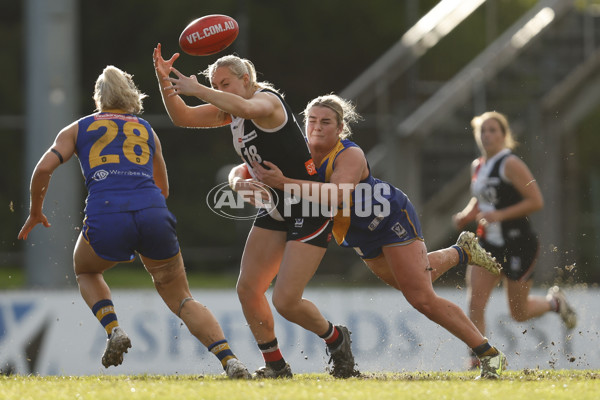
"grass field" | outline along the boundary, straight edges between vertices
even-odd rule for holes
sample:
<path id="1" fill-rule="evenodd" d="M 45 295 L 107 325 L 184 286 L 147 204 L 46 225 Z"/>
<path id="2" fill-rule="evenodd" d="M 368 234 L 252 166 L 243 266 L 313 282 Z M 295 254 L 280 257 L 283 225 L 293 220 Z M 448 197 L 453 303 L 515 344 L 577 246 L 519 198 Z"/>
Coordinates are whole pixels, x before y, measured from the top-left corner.
<path id="1" fill-rule="evenodd" d="M 345 380 L 337 380 L 325 374 L 299 374 L 288 380 L 267 380 L 233 381 L 221 376 L 72 376 L 67 377 L 9 376 L 0 376 L 0 400 L 54 399 L 83 399 L 87 400 L 140 399 L 182 400 L 187 399 L 241 399 L 245 400 L 266 399 L 270 400 L 285 399 L 365 400 L 406 399 L 428 400 L 449 399 L 465 400 L 470 399 L 484 400 L 489 399 L 529 400 L 564 399 L 573 400 L 596 399 L 600 398 L 600 371 L 578 370 L 525 370 L 521 371 L 507 371 L 499 381 L 475 381 L 475 372 L 366 374 L 362 377 Z"/>
<path id="2" fill-rule="evenodd" d="M 146 272 L 141 264 L 137 265 L 127 265 L 125 264 L 105 272 L 104 277 L 111 288 L 116 289 L 124 288 L 133 289 L 150 289 L 154 288 L 150 275 Z M 190 287 L 195 288 L 232 288 L 236 286 L 237 274 L 229 274 L 215 273 L 211 274 L 193 271 L 188 271 L 187 274 Z M 0 290 L 26 289 L 26 276 L 24 268 L 12 267 L 2 267 L 0 270 Z"/>

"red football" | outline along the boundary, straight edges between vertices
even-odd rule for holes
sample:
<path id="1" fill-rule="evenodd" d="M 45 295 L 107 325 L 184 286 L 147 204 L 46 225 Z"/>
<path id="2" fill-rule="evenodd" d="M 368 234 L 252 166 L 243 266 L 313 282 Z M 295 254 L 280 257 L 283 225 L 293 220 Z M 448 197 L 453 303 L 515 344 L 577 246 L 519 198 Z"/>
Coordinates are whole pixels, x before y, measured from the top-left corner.
<path id="1" fill-rule="evenodd" d="M 216 15 L 208 15 L 197 19 L 191 22 L 182 32 L 179 39 L 179 43 L 182 50 L 187 54 L 199 56 L 204 56 L 214 54 L 228 47 L 236 38 L 239 32 L 239 28 L 237 22 L 232 18 L 228 16 L 215 14 Z"/>

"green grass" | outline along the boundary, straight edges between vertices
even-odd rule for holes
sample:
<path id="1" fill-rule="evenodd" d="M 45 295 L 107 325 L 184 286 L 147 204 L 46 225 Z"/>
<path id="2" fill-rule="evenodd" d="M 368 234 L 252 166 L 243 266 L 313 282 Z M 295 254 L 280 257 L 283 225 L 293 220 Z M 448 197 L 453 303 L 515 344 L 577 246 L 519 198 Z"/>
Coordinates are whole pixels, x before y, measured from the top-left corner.
<path id="1" fill-rule="evenodd" d="M 26 279 L 24 271 L 22 268 L 12 267 L 9 266 L 5 267 L 4 266 L 0 268 L 0 290 L 9 289 L 19 289 L 25 286 Z"/>
<path id="2" fill-rule="evenodd" d="M 84 399 L 88 400 L 139 399 L 159 399 L 163 400 L 202 399 L 252 400 L 257 399 L 332 400 L 439 399 L 476 400 L 491 399 L 529 400 L 536 399 L 563 399 L 574 400 L 597 399 L 600 388 L 600 371 L 566 370 L 556 371 L 524 370 L 520 371 L 507 371 L 498 381 L 474 381 L 476 374 L 472 372 L 428 373 L 389 373 L 368 374 L 364 377 L 345 380 L 337 380 L 325 374 L 300 374 L 289 380 L 269 380 L 233 381 L 221 376 L 161 376 L 157 375 L 121 376 L 83 376 L 51 377 L 23 376 L 0 376 L 0 398 L 8 400 L 47 399 Z"/>
<path id="3" fill-rule="evenodd" d="M 105 279 L 111 288 L 116 289 L 128 288 L 135 289 L 154 288 L 151 277 L 145 270 L 142 264 L 138 264 L 133 265 L 122 264 L 104 273 Z M 235 287 L 237 279 L 237 274 L 207 273 L 195 271 L 187 271 L 188 280 L 191 288 L 231 288 Z M 24 268 L 12 267 L 0 267 L 0 290 L 7 290 L 22 289 L 26 288 L 26 276 Z"/>
<path id="4" fill-rule="evenodd" d="M 104 277 L 108 285 L 113 289 L 120 288 L 129 288 L 133 289 L 144 288 L 154 288 L 151 277 L 145 270 L 141 264 L 138 266 L 120 265 L 104 273 Z M 231 288 L 235 287 L 237 279 L 237 275 L 231 274 L 212 274 L 188 270 L 187 275 L 188 281 L 191 288 Z"/>

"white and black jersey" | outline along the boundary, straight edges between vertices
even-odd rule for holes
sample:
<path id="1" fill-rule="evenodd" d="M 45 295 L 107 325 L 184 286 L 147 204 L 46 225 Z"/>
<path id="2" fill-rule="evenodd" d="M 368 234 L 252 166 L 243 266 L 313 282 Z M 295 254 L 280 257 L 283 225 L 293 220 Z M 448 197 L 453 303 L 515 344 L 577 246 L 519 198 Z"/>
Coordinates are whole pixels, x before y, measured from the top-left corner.
<path id="1" fill-rule="evenodd" d="M 313 163 L 305 136 L 289 106 L 285 102 L 280 94 L 272 90 L 264 89 L 260 91 L 270 93 L 279 99 L 286 113 L 286 118 L 280 127 L 269 129 L 258 126 L 254 121 L 233 116 L 231 126 L 234 147 L 236 151 L 245 161 L 251 174 L 253 174 L 250 162 L 255 161 L 262 164 L 264 160 L 271 162 L 278 166 L 286 177 L 305 180 L 317 180 L 316 170 Z"/>
<path id="2" fill-rule="evenodd" d="M 268 161 L 274 164 L 289 178 L 302 180 L 317 181 L 318 177 L 309 149 L 307 141 L 300 126 L 290 108 L 279 93 L 270 89 L 261 89 L 260 92 L 267 92 L 277 97 L 281 103 L 286 113 L 285 121 L 278 127 L 269 129 L 258 126 L 253 120 L 232 116 L 231 129 L 233 137 L 233 144 L 236 151 L 242 158 L 246 164 L 251 175 L 255 176 L 250 163 L 256 161 L 268 169 L 262 162 Z M 284 201 L 284 193 L 279 190 L 274 190 L 278 199 L 277 209 L 282 216 L 299 216 L 301 205 L 289 207 L 285 214 L 290 214 L 289 208 L 293 209 L 290 215 L 284 215 L 283 205 Z"/>
<path id="3" fill-rule="evenodd" d="M 536 235 L 532 230 L 528 217 L 489 223 L 484 226 L 480 225 L 477 230 L 481 240 L 481 245 L 500 261 L 503 266 L 503 272 L 510 278 L 515 280 L 531 278 L 532 269 L 537 253 L 539 245 Z M 505 175 L 505 162 L 512 153 L 509 149 L 504 149 L 484 162 L 484 158 L 478 159 L 479 163 L 474 163 L 474 167 L 471 185 L 471 193 L 477 198 L 479 210 L 485 212 L 503 209 L 520 202 L 523 198 L 518 191 Z"/>

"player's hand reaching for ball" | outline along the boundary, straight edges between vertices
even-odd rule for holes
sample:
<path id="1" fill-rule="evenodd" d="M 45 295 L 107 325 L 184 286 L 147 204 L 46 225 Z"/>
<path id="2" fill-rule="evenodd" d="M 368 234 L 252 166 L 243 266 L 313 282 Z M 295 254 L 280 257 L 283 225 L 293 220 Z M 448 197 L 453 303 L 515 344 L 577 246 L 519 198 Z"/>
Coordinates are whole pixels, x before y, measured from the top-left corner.
<path id="1" fill-rule="evenodd" d="M 171 67 L 171 71 L 177 76 L 175 78 L 168 76 L 163 78 L 164 82 L 165 81 L 171 82 L 172 86 L 167 89 L 173 89 L 173 93 L 169 93 L 169 96 L 179 95 L 183 95 L 192 96 L 196 95 L 198 89 L 201 85 L 198 81 L 195 75 L 185 76 L 175 68 Z"/>
<path id="2" fill-rule="evenodd" d="M 158 78 L 161 79 L 168 76 L 175 61 L 175 60 L 179 58 L 180 53 L 174 53 L 172 57 L 168 60 L 165 60 L 162 56 L 161 45 L 159 42 L 153 52 L 153 62 L 156 73 Z"/>

